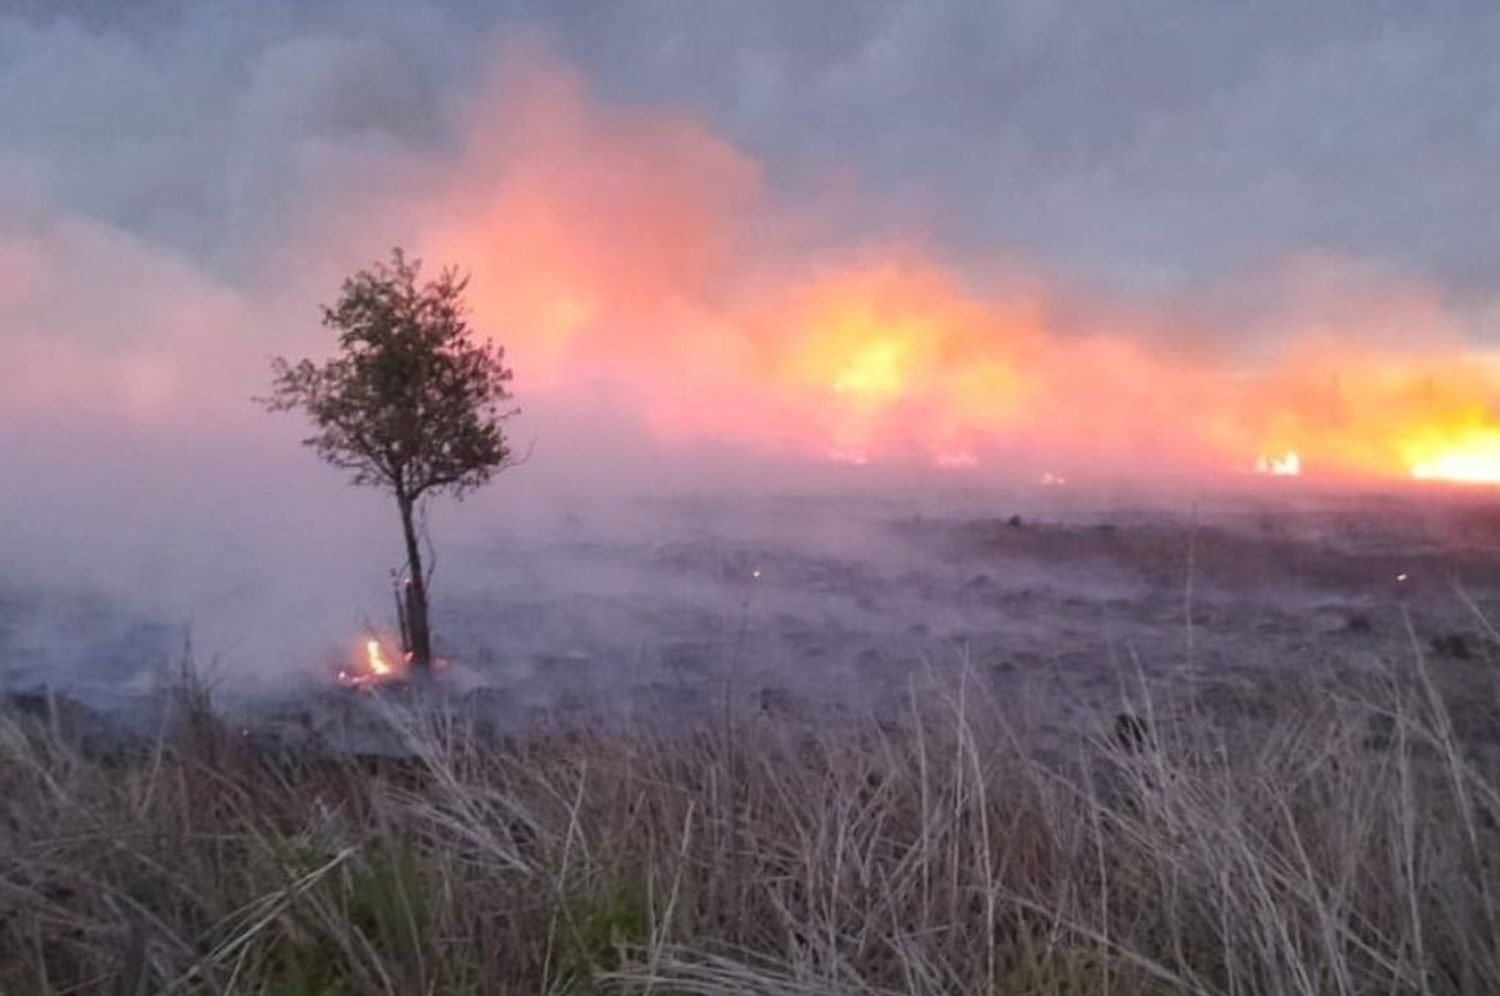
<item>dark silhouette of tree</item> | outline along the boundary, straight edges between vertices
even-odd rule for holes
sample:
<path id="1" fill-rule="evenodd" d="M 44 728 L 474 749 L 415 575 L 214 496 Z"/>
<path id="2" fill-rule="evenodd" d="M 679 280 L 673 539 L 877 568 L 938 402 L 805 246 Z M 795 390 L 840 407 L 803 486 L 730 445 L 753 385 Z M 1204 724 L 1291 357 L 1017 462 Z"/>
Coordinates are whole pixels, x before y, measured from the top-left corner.
<path id="1" fill-rule="evenodd" d="M 428 608 L 429 575 L 424 572 L 415 516 L 429 496 L 446 492 L 460 499 L 515 461 L 501 424 L 513 413 L 506 384 L 513 378 L 499 346 L 472 338 L 463 298 L 468 281 L 451 268 L 420 284 L 420 261 L 408 259 L 398 247 L 388 265 L 378 264 L 345 280 L 337 303 L 323 307 L 322 325 L 337 332 L 339 355 L 327 361 L 272 359 L 272 394 L 258 400 L 271 412 L 302 410 L 312 421 L 317 431 L 303 441 L 328 463 L 353 472 L 352 483 L 379 487 L 393 493 L 400 513 L 407 557 L 406 620 L 412 664 L 421 667 L 431 664 L 432 648 Z"/>

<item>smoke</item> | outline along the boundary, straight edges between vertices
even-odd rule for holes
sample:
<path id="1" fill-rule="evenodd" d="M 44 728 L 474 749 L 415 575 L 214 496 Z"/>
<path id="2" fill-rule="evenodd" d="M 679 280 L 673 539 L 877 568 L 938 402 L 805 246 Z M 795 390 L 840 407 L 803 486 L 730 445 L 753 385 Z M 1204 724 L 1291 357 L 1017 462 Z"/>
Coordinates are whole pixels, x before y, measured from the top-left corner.
<path id="1" fill-rule="evenodd" d="M 99 417 L 166 432 L 202 418 L 259 440 L 245 397 L 258 389 L 265 355 L 327 349 L 312 318 L 342 275 L 400 243 L 470 273 L 475 326 L 506 344 L 533 411 L 577 412 L 642 429 L 647 440 L 732 447 L 809 458 L 989 466 L 996 459 L 1095 467 L 1100 474 L 1129 474 L 1141 464 L 1243 470 L 1265 449 L 1310 449 L 1321 473 L 1406 475 L 1418 461 L 1413 438 L 1453 439 L 1487 423 L 1488 365 L 1465 350 L 1463 330 L 1433 288 L 1323 252 L 1201 292 L 1215 307 L 1187 297 L 1148 304 L 1096 295 L 1010 253 L 961 259 L 901 230 L 851 236 L 843 223 L 851 204 L 870 197 L 845 183 L 834 208 L 769 189 L 762 164 L 691 113 L 600 100 L 581 73 L 534 40 L 508 43 L 485 57 L 491 70 L 441 99 L 380 41 L 299 36 L 265 48 L 250 64 L 225 162 L 220 238 L 206 255 L 188 249 L 205 235 L 151 237 L 159 222 L 126 227 L 42 198 L 0 235 L 0 301 L 15 359 L 0 376 L 10 421 Z M 180 173 L 176 140 L 145 158 Z M 228 437 L 226 449 L 256 444 Z"/>
<path id="2" fill-rule="evenodd" d="M 1264 452 L 1305 449 L 1322 475 L 1404 475 L 1419 465 L 1423 449 L 1463 446 L 1471 430 L 1486 423 L 1491 371 L 1465 351 L 1460 328 L 1434 291 L 1396 274 L 1378 274 L 1330 254 L 1305 254 L 1256 279 L 1260 299 L 1213 309 L 1103 301 L 1035 268 L 972 259 L 967 267 L 900 231 L 852 240 L 817 203 L 789 203 L 766 189 L 761 166 L 691 116 L 599 102 L 576 71 L 533 47 L 508 51 L 502 71 L 460 115 L 467 141 L 431 200 L 415 211 L 421 244 L 432 258 L 462 260 L 475 277 L 475 318 L 504 333 L 536 393 L 606 400 L 661 440 L 700 439 L 817 459 L 908 460 L 952 466 L 1021 460 L 1025 466 L 1089 467 L 1099 476 L 1191 469 L 1245 470 Z"/>
<path id="3" fill-rule="evenodd" d="M 274 29 L 236 49 L 224 24 L 195 20 L 175 36 L 183 51 L 72 25 L 4 21 L 0 145 L 0 454 L 7 581 L 60 589 L 84 584 L 201 633 L 199 644 L 299 669 L 318 642 L 343 639 L 361 612 L 384 611 L 384 571 L 400 557 L 382 498 L 350 491 L 296 446 L 300 427 L 255 410 L 269 354 L 322 355 L 330 345 L 315 316 L 345 274 L 404 244 L 430 263 L 468 271 L 475 327 L 506 345 L 524 414 L 512 427 L 536 459 L 445 520 L 443 538 L 460 543 L 487 534 L 497 520 L 554 527 L 559 496 L 729 482 L 827 480 L 829 462 L 1032 479 L 1041 473 L 1108 478 L 1247 471 L 1261 455 L 1297 451 L 1317 474 L 1399 477 L 1496 458 L 1492 367 L 1466 350 L 1464 323 L 1422 282 L 1325 252 L 1148 304 L 1095 292 L 1004 247 L 948 253 L 928 234 L 885 223 L 894 213 L 860 185 L 857 161 L 823 184 L 778 187 L 772 169 L 693 112 L 601 97 L 583 72 L 531 37 L 479 51 L 480 73 L 434 74 L 386 33 Z M 429 26 L 410 45 L 452 40 Z"/>

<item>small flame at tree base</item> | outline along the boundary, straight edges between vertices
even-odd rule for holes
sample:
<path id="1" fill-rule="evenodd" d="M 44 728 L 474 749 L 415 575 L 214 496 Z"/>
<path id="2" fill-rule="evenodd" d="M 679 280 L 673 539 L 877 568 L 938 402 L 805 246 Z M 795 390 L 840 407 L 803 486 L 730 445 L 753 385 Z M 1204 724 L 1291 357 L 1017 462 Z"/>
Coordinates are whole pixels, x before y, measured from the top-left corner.
<path id="1" fill-rule="evenodd" d="M 375 638 L 365 641 L 363 658 L 358 664 L 339 668 L 335 674 L 336 682 L 343 687 L 359 690 L 370 690 L 387 686 L 405 684 L 412 676 L 412 658 L 410 652 L 394 662 L 386 656 L 380 641 Z M 430 664 L 432 671 L 442 671 L 450 665 L 447 660 L 436 658 Z"/>
<path id="2" fill-rule="evenodd" d="M 369 688 L 404 680 L 406 676 L 406 662 L 399 668 L 386 659 L 378 640 L 372 639 L 365 643 L 365 660 L 357 667 L 340 669 L 336 676 L 340 685 L 352 688 Z"/>

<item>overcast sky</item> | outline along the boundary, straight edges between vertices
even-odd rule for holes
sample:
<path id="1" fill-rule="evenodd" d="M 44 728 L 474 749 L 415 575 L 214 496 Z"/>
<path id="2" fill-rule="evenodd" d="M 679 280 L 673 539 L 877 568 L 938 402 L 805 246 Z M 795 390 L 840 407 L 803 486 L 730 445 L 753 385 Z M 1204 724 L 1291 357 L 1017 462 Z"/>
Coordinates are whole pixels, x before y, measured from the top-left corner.
<path id="1" fill-rule="evenodd" d="M 852 176 L 875 204 L 960 254 L 1020 253 L 1051 269 L 1121 292 L 1175 290 L 1269 264 L 1304 249 L 1338 252 L 1431 280 L 1455 295 L 1487 297 L 1500 268 L 1496 178 L 1500 141 L 1500 8 L 1492 3 L 1330 2 L 1205 3 L 1200 0 L 1078 2 L 639 2 L 139 2 L 98 0 L 10 0 L 0 20 L 0 212 L 79 214 L 232 269 L 297 203 L 309 181 L 300 151 L 321 137 L 412 149 L 455 141 L 444 109 L 461 98 L 504 38 L 538 34 L 608 99 L 691 110 L 764 167 L 772 192 L 816 190 L 828 175 Z"/>

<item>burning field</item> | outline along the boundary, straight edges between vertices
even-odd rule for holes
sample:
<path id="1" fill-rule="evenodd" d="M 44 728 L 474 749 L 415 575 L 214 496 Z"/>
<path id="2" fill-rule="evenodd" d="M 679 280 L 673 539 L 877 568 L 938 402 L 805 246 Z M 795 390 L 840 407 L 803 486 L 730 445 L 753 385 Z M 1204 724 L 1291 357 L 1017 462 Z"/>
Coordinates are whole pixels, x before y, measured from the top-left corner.
<path id="1" fill-rule="evenodd" d="M 1423 5 L 1386 4 L 1376 17 L 1292 4 L 1278 17 L 1185 8 L 1143 32 L 1141 12 L 1052 4 L 788 4 L 726 8 L 642 1 L 623 20 L 599 8 L 428 0 L 409 4 L 20 4 L 0 32 L 0 993 L 832 993 L 1500 994 L 1500 268 L 1492 203 L 1500 17 L 1459 25 Z"/>
<path id="2" fill-rule="evenodd" d="M 1232 285 L 1150 302 L 1099 294 L 1018 260 L 957 260 L 926 240 L 898 230 L 856 242 L 838 236 L 818 205 L 787 204 L 764 187 L 761 164 L 694 119 L 601 103 L 569 68 L 535 55 L 514 65 L 493 96 L 472 108 L 471 140 L 452 172 L 448 191 L 422 206 L 424 252 L 435 258 L 464 260 L 475 276 L 475 316 L 483 326 L 508 329 L 533 391 L 571 393 L 580 383 L 626 409 L 659 439 L 727 442 L 759 451 L 857 463 L 886 460 L 1140 478 L 1147 462 L 1154 473 L 1233 472 L 1254 468 L 1378 486 L 1399 479 L 1500 482 L 1500 372 L 1494 356 L 1471 345 L 1473 317 L 1422 281 L 1335 253 L 1300 252 Z M 497 115 L 510 123 L 502 139 L 488 125 Z"/>

